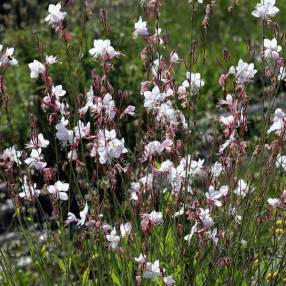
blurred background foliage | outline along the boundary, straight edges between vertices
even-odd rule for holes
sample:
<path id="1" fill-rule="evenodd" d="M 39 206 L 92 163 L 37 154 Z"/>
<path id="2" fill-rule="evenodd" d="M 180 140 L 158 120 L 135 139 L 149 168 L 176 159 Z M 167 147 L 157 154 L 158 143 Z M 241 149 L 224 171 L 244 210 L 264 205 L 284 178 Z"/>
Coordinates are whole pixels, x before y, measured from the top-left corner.
<path id="1" fill-rule="evenodd" d="M 29 116 L 31 112 L 37 114 L 39 129 L 44 133 L 48 131 L 47 119 L 39 107 L 39 102 L 44 90 L 39 86 L 39 82 L 30 79 L 28 65 L 33 59 L 41 60 L 41 54 L 37 43 L 42 42 L 45 55 L 55 55 L 64 63 L 51 68 L 55 84 L 62 84 L 67 91 L 69 101 L 74 103 L 79 94 L 84 94 L 91 84 L 91 72 L 94 68 L 100 73 L 99 67 L 89 56 L 88 51 L 93 45 L 93 40 L 100 38 L 109 38 L 115 48 L 125 54 L 116 63 L 111 79 L 112 83 L 116 91 L 125 90 L 129 95 L 125 104 L 134 104 L 142 115 L 143 101 L 139 93 L 140 83 L 146 79 L 144 68 L 140 58 L 140 53 L 144 46 L 143 39 L 133 39 L 134 24 L 140 15 L 145 16 L 139 1 L 133 0 L 61 1 L 72 3 L 69 7 L 66 28 L 73 35 L 71 40 L 65 45 L 43 20 L 47 14 L 48 5 L 58 1 L 36 0 L 12 0 L 0 2 L 0 41 L 4 46 L 15 47 L 15 55 L 19 62 L 18 66 L 7 71 L 5 75 L 7 90 L 9 97 L 9 111 L 14 128 L 14 134 L 15 138 L 11 138 L 5 112 L 1 110 L 1 134 L 2 148 L 17 142 L 21 147 L 29 139 Z M 160 25 L 168 40 L 167 51 L 177 50 L 180 57 L 188 64 L 192 41 L 196 41 L 198 60 L 193 68 L 193 72 L 200 72 L 206 83 L 199 98 L 198 109 L 198 117 L 206 122 L 200 132 L 208 132 L 213 125 L 217 125 L 217 121 L 210 120 L 216 113 L 216 103 L 225 96 L 218 84 L 219 75 L 227 70 L 232 65 L 236 65 L 240 57 L 246 61 L 254 61 L 258 65 L 262 41 L 262 24 L 255 18 L 251 14 L 258 0 L 217 0 L 210 19 L 207 32 L 203 27 L 202 23 L 205 13 L 205 6 L 209 1 L 205 0 L 203 5 L 197 5 L 194 18 L 192 21 L 192 5 L 186 0 L 166 0 L 162 2 Z M 127 144 L 133 142 L 136 135 L 135 128 L 142 123 L 144 116 L 139 116 L 136 120 L 124 123 L 124 127 Z M 257 75 L 254 85 L 250 87 L 249 92 L 250 103 L 254 104 L 261 99 L 261 81 Z M 179 84 L 184 80 L 186 68 L 183 63 L 177 66 L 176 75 Z M 108 31 L 102 26 L 100 14 L 101 8 L 106 8 L 108 12 Z M 283 13 L 279 13 L 276 19 L 280 26 L 281 33 L 286 30 L 286 20 Z M 278 6 L 281 11 L 286 11 L 286 1 L 279 1 Z M 252 125 L 259 120 L 261 113 L 252 118 Z M 154 33 L 154 24 L 149 20 L 149 29 Z M 224 62 L 224 54 L 227 50 L 228 59 Z M 265 34 L 273 35 L 269 27 Z"/>

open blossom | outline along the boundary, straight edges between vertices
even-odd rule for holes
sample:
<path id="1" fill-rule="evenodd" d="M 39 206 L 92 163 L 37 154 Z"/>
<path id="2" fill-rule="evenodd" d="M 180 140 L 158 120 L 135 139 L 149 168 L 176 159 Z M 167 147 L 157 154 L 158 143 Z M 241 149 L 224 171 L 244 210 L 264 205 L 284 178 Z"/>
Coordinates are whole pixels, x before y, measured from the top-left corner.
<path id="1" fill-rule="evenodd" d="M 198 222 L 196 222 L 191 229 L 191 233 L 185 236 L 184 235 L 184 240 L 188 243 L 192 242 L 191 241 L 193 236 L 197 230 L 197 226 Z"/>
<path id="2" fill-rule="evenodd" d="M 23 179 L 22 185 L 22 189 L 23 191 L 18 195 L 22 198 L 26 198 L 28 200 L 32 200 L 34 198 L 39 196 L 40 192 L 40 191 L 37 187 L 35 183 L 33 184 L 30 182 L 27 176 L 24 176 Z"/>
<path id="3" fill-rule="evenodd" d="M 160 90 L 158 86 L 153 86 L 155 87 L 151 90 L 153 91 L 145 91 L 144 94 L 144 106 L 147 110 L 151 110 L 155 108 L 167 98 L 167 94 L 163 92 L 160 92 Z"/>
<path id="4" fill-rule="evenodd" d="M 124 237 L 129 235 L 131 233 L 132 227 L 130 223 L 125 223 L 127 224 L 122 224 L 120 225 L 120 229 L 121 237 L 124 238 Z"/>
<path id="5" fill-rule="evenodd" d="M 138 197 L 140 192 L 141 186 L 139 182 L 132 182 L 129 187 L 128 191 L 130 195 L 130 200 L 134 201 L 138 201 L 139 197 Z"/>
<path id="6" fill-rule="evenodd" d="M 59 62 L 56 56 L 50 55 L 49 57 L 48 54 L 45 58 L 46 62 L 46 64 L 51 65 L 58 63 L 62 63 L 60 62 Z"/>
<path id="7" fill-rule="evenodd" d="M 47 163 L 43 161 L 43 157 L 41 153 L 41 148 L 36 148 L 38 149 L 32 149 L 31 154 L 30 152 L 30 157 L 27 158 L 24 162 L 31 167 L 39 171 L 43 170 L 46 167 Z"/>
<path id="8" fill-rule="evenodd" d="M 46 69 L 44 65 L 40 62 L 36 60 L 33 61 L 33 62 L 28 65 L 30 69 L 31 73 L 30 72 L 30 77 L 36 79 L 40 76 L 39 75 L 44 73 Z"/>
<path id="9" fill-rule="evenodd" d="M 268 18 L 270 17 L 274 17 L 279 11 L 279 9 L 275 6 L 276 0 L 261 0 L 261 2 L 256 5 L 255 9 L 252 13 L 253 16 L 259 18 L 263 19 L 263 20 Z"/>
<path id="10" fill-rule="evenodd" d="M 126 115 L 134 116 L 135 114 L 135 106 L 129 105 L 123 112 L 120 116 L 120 120 L 121 119 Z"/>
<path id="11" fill-rule="evenodd" d="M 58 181 L 53 185 L 48 186 L 48 190 L 51 194 L 55 195 L 56 198 L 64 201 L 68 200 L 68 197 L 67 192 L 69 188 L 69 184 L 67 183 L 63 183 L 60 181 Z"/>
<path id="12" fill-rule="evenodd" d="M 49 141 L 45 139 L 42 133 L 39 133 L 38 136 L 34 137 L 33 136 L 29 143 L 26 144 L 26 148 L 30 148 L 31 149 L 35 148 L 36 149 L 41 148 L 45 148 L 49 145 Z"/>
<path id="13" fill-rule="evenodd" d="M 276 38 L 271 39 L 273 40 L 265 39 L 264 40 L 264 46 L 265 48 L 264 55 L 266 59 L 271 59 L 271 58 L 275 60 L 279 59 L 279 53 L 282 49 L 282 47 L 281 46 L 277 44 L 277 42 Z"/>
<path id="14" fill-rule="evenodd" d="M 160 266 L 159 260 L 157 260 L 153 263 L 149 262 L 146 263 L 146 269 L 143 275 L 145 277 L 143 278 L 148 278 L 150 279 L 156 277 L 160 277 L 162 276 Z"/>
<path id="15" fill-rule="evenodd" d="M 68 216 L 66 220 L 65 219 L 65 224 L 67 225 L 71 223 L 75 222 L 77 225 L 82 226 L 84 225 L 86 221 L 89 208 L 87 203 L 86 201 L 84 209 L 80 212 L 80 219 L 76 219 L 78 218 L 71 212 L 68 212 Z"/>
<path id="16" fill-rule="evenodd" d="M 168 139 L 166 139 L 161 143 L 158 141 L 154 141 L 150 142 L 145 146 L 144 150 L 144 154 L 146 158 L 147 159 L 151 159 L 154 155 L 158 154 L 159 156 L 164 150 L 169 151 L 170 151 L 173 144 L 172 140 Z"/>
<path id="17" fill-rule="evenodd" d="M 254 69 L 254 64 L 252 63 L 249 64 L 240 59 L 237 66 L 233 66 L 229 69 L 229 73 L 232 74 L 234 74 L 237 79 L 238 83 L 243 84 L 252 80 L 257 71 L 257 70 Z"/>
<path id="18" fill-rule="evenodd" d="M 11 163 L 9 162 L 16 163 L 17 165 L 21 165 L 20 157 L 21 157 L 22 152 L 17 150 L 15 146 L 11 146 L 13 147 L 6 148 L 1 156 L 1 160 L 2 160 L 6 163 Z"/>
<path id="19" fill-rule="evenodd" d="M 149 214 L 143 214 L 142 217 L 141 225 L 143 230 L 148 230 L 152 227 L 158 225 L 163 224 L 164 221 L 163 220 L 162 212 L 159 212 L 153 211 Z"/>
<path id="20" fill-rule="evenodd" d="M 228 186 L 222 186 L 217 192 L 214 187 L 215 186 L 211 186 L 210 185 L 209 190 L 205 195 L 207 199 L 208 202 L 213 204 L 218 207 L 220 207 L 222 206 L 222 202 L 219 200 L 224 197 L 228 194 L 228 190 L 229 190 Z"/>
<path id="21" fill-rule="evenodd" d="M 210 211 L 207 207 L 207 209 L 200 208 L 199 211 L 200 209 L 199 217 L 202 222 L 204 226 L 204 227 L 209 228 L 214 224 L 213 220 L 210 215 Z"/>
<path id="22" fill-rule="evenodd" d="M 58 26 L 63 21 L 67 14 L 66 12 L 62 12 L 61 9 L 61 3 L 55 4 L 57 5 L 50 4 L 48 8 L 49 15 L 45 18 L 45 21 L 54 26 Z"/>
<path id="23" fill-rule="evenodd" d="M 199 73 L 193 73 L 187 72 L 186 74 L 187 80 L 185 80 L 182 84 L 182 86 L 186 88 L 190 88 L 191 91 L 194 92 L 198 91 L 200 87 L 204 86 L 204 84 L 205 84 L 203 80 L 201 80 L 201 74 Z"/>
<path id="24" fill-rule="evenodd" d="M 286 156 L 284 155 L 278 154 L 277 158 L 276 159 L 275 164 L 277 168 L 282 168 L 285 172 L 286 170 Z"/>
<path id="25" fill-rule="evenodd" d="M 247 195 L 251 193 L 256 188 L 248 186 L 246 182 L 242 179 L 240 179 L 237 184 L 237 187 L 234 191 L 235 194 L 242 197 L 243 198 Z"/>
<path id="26" fill-rule="evenodd" d="M 120 240 L 120 236 L 117 235 L 116 230 L 114 227 L 109 235 L 106 235 L 106 239 L 108 240 L 109 244 L 109 245 L 112 249 L 116 249 Z"/>
<path id="27" fill-rule="evenodd" d="M 268 197 L 267 202 L 270 206 L 275 208 L 280 206 L 281 204 L 281 200 L 278 198 L 269 198 Z"/>
<path id="28" fill-rule="evenodd" d="M 172 276 L 167 276 L 163 278 L 164 285 L 167 286 L 173 286 L 175 285 L 175 281 Z"/>
<path id="29" fill-rule="evenodd" d="M 272 125 L 270 127 L 267 132 L 269 134 L 274 131 L 276 133 L 279 135 L 282 133 L 284 133 L 286 124 L 286 115 L 281 108 L 277 108 L 274 113 L 273 120 L 272 118 L 273 122 Z"/>
<path id="30" fill-rule="evenodd" d="M 62 120 L 55 126 L 57 131 L 56 134 L 56 138 L 60 141 L 63 146 L 65 146 L 69 143 L 71 144 L 73 140 L 73 131 L 68 129 L 66 126 L 67 126 L 68 122 L 68 120 L 65 120 L 63 117 Z"/>
<path id="31" fill-rule="evenodd" d="M 140 255 L 134 259 L 136 263 L 141 264 L 145 264 L 147 261 L 147 257 L 142 253 L 140 253 Z"/>
<path id="32" fill-rule="evenodd" d="M 97 151 L 99 156 L 99 160 L 101 164 L 106 164 L 104 163 L 109 162 L 113 159 L 117 159 L 123 154 L 127 152 L 128 152 L 124 145 L 124 139 L 122 138 L 121 140 L 117 139 L 116 135 L 116 131 L 113 129 L 109 131 L 110 130 L 104 129 L 106 130 L 101 130 L 98 132 L 97 139 L 97 145 L 98 146 L 94 147 Z M 92 152 L 93 154 L 93 149 Z"/>
<path id="33" fill-rule="evenodd" d="M 8 64 L 13 65 L 17 65 L 18 63 L 18 61 L 13 57 L 12 56 L 14 52 L 14 48 L 10 47 L 12 48 L 7 48 L 5 52 L 3 54 L 0 59 L 0 66 L 4 66 Z"/>
<path id="34" fill-rule="evenodd" d="M 111 44 L 110 40 L 104 40 L 100 39 L 98 40 L 94 40 L 94 48 L 90 49 L 89 52 L 92 56 L 93 58 L 97 59 L 99 58 L 104 61 L 112 59 L 115 57 L 118 57 L 120 54 L 120 52 L 116 51 L 111 45 Z"/>
<path id="35" fill-rule="evenodd" d="M 146 21 L 142 21 L 142 17 L 140 17 L 138 21 L 138 22 L 135 23 L 135 29 L 134 34 L 133 32 L 134 37 L 143 36 L 147 36 L 148 34 L 147 23 Z"/>

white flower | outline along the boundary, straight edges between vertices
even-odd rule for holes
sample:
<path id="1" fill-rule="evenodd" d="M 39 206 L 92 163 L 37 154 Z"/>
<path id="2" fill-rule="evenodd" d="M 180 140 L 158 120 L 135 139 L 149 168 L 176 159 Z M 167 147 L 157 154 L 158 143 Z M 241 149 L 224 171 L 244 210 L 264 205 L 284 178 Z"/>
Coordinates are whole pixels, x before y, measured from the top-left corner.
<path id="1" fill-rule="evenodd" d="M 56 5 L 50 4 L 48 8 L 48 12 L 50 13 L 44 20 L 50 24 L 54 25 L 58 25 L 63 21 L 67 14 L 66 12 L 62 12 L 61 9 L 61 3 L 59 3 Z"/>
<path id="2" fill-rule="evenodd" d="M 153 91 L 145 91 L 144 94 L 144 106 L 147 110 L 151 110 L 158 106 L 160 103 L 164 101 L 167 97 L 166 93 L 162 92 L 160 92 L 160 90 L 158 86 L 153 86 L 155 87 L 151 90 Z"/>
<path id="3" fill-rule="evenodd" d="M 55 126 L 57 131 L 56 134 L 56 138 L 60 141 L 63 146 L 65 146 L 69 143 L 72 143 L 74 135 L 73 136 L 73 131 L 66 128 L 67 123 L 68 125 L 68 120 L 64 120 L 64 118 L 62 118 L 62 120 Z"/>
<path id="4" fill-rule="evenodd" d="M 148 261 L 147 260 L 146 256 L 142 253 L 140 253 L 139 257 L 135 257 L 135 259 L 134 259 L 136 263 L 140 264 L 144 264 Z"/>
<path id="5" fill-rule="evenodd" d="M 205 81 L 201 80 L 201 74 L 199 73 L 193 73 L 187 72 L 186 74 L 187 80 L 186 80 L 181 84 L 186 88 L 190 88 L 192 92 L 197 92 L 200 87 L 204 86 L 204 82 Z"/>
<path id="6" fill-rule="evenodd" d="M 142 21 L 142 17 L 140 17 L 138 21 L 138 22 L 135 23 L 135 30 L 133 34 L 135 38 L 139 36 L 147 36 L 148 34 L 147 23 L 146 21 Z"/>
<path id="7" fill-rule="evenodd" d="M 281 200 L 277 198 L 268 198 L 268 199 L 267 201 L 270 206 L 275 207 L 273 208 L 279 207 L 280 203 L 281 205 Z"/>
<path id="8" fill-rule="evenodd" d="M 48 192 L 56 196 L 56 198 L 64 201 L 68 200 L 68 196 L 66 192 L 67 192 L 69 188 L 69 184 L 67 183 L 63 183 L 60 181 L 58 181 L 53 185 L 48 186 Z"/>
<path id="9" fill-rule="evenodd" d="M 164 221 L 163 220 L 162 212 L 159 212 L 153 211 L 149 214 L 144 214 L 142 215 L 143 221 L 148 221 L 156 225 L 161 224 L 163 224 Z"/>
<path id="10" fill-rule="evenodd" d="M 33 62 L 28 65 L 31 71 L 30 77 L 35 79 L 39 77 L 39 75 L 44 73 L 46 69 L 44 65 L 40 62 L 36 60 L 33 61 Z"/>
<path id="11" fill-rule="evenodd" d="M 77 218 L 76 217 L 72 212 L 68 212 L 67 217 L 66 221 L 65 219 L 65 224 L 67 225 L 73 222 L 77 222 Z"/>
<path id="12" fill-rule="evenodd" d="M 175 285 L 175 281 L 172 276 L 166 276 L 168 277 L 164 277 L 163 280 L 165 286 L 174 286 Z"/>
<path id="13" fill-rule="evenodd" d="M 89 208 L 87 203 L 86 201 L 84 209 L 80 212 L 80 219 L 78 223 L 77 224 L 81 226 L 85 224 L 86 219 L 88 212 Z"/>
<path id="14" fill-rule="evenodd" d="M 247 195 L 251 193 L 256 188 L 252 187 L 252 188 L 248 186 L 246 182 L 242 179 L 241 178 L 238 182 L 237 187 L 234 191 L 235 194 L 242 197 L 243 198 Z"/>
<path id="15" fill-rule="evenodd" d="M 58 85 L 56 86 L 52 86 L 52 93 L 58 100 L 61 96 L 62 98 L 66 93 L 66 92 L 62 87 L 62 85 Z"/>
<path id="16" fill-rule="evenodd" d="M 135 106 L 129 105 L 123 112 L 120 116 L 120 120 L 121 119 L 126 115 L 134 116 L 135 114 Z"/>
<path id="17" fill-rule="evenodd" d="M 14 48 L 12 46 L 11 48 L 7 48 L 3 55 L 2 56 L 0 60 L 0 66 L 2 66 L 8 64 L 13 65 L 17 65 L 18 63 L 18 61 L 13 57 L 12 56 L 14 52 Z"/>
<path id="18" fill-rule="evenodd" d="M 237 212 L 236 208 L 235 208 L 230 205 L 229 208 L 229 214 L 234 218 L 236 223 L 240 224 L 242 218 Z"/>
<path id="19" fill-rule="evenodd" d="M 87 122 L 86 125 L 80 119 L 76 125 L 73 130 L 74 132 L 74 136 L 73 141 L 76 142 L 80 140 L 81 139 L 88 138 L 88 137 L 90 134 L 90 122 Z"/>
<path id="20" fill-rule="evenodd" d="M 275 5 L 276 0 L 261 0 L 261 2 L 256 5 L 255 9 L 252 13 L 252 14 L 254 17 L 258 17 L 262 19 L 266 19 L 270 17 L 274 17 L 279 11 L 279 10 Z"/>
<path id="21" fill-rule="evenodd" d="M 106 239 L 109 241 L 109 245 L 112 249 L 116 249 L 120 240 L 120 235 L 119 237 L 116 233 L 116 229 L 114 227 L 113 229 L 110 234 L 111 235 L 106 235 Z"/>
<path id="22" fill-rule="evenodd" d="M 45 139 L 44 138 L 43 134 L 41 133 L 39 133 L 37 137 L 33 137 L 30 141 L 30 142 L 26 144 L 26 148 L 30 148 L 31 149 L 35 148 L 36 149 L 41 148 L 45 148 L 49 145 L 49 141 Z"/>
<path id="23" fill-rule="evenodd" d="M 217 245 L 219 238 L 217 236 L 217 228 L 214 228 L 216 229 L 212 229 L 214 230 L 212 231 L 209 230 L 207 234 L 209 238 L 210 239 Z"/>
<path id="24" fill-rule="evenodd" d="M 232 66 L 229 71 L 230 74 L 234 74 L 236 77 L 238 81 L 238 83 L 243 84 L 252 80 L 257 71 L 257 70 L 254 69 L 254 64 L 252 63 L 249 64 L 240 59 L 237 66 L 236 67 Z"/>
<path id="25" fill-rule="evenodd" d="M 1 157 L 2 160 L 16 163 L 17 165 L 21 165 L 21 163 L 20 158 L 22 153 L 21 151 L 17 151 L 15 146 L 11 146 L 13 147 L 6 148 L 3 152 L 2 156 Z"/>
<path id="26" fill-rule="evenodd" d="M 125 223 L 127 224 L 122 224 L 120 225 L 120 229 L 121 237 L 124 238 L 125 236 L 130 234 L 132 229 L 132 227 L 130 223 Z"/>
<path id="27" fill-rule="evenodd" d="M 285 66 L 281 66 L 283 67 L 280 67 L 278 76 L 278 80 L 285 80 L 286 76 L 286 70 Z"/>
<path id="28" fill-rule="evenodd" d="M 221 163 L 217 162 L 212 166 L 211 170 L 212 172 L 212 173 L 215 178 L 219 177 L 223 170 L 223 167 Z"/>
<path id="29" fill-rule="evenodd" d="M 279 108 L 277 108 L 274 113 L 273 122 L 271 126 L 268 130 L 267 133 L 269 134 L 274 131 L 278 133 L 279 134 L 284 132 L 286 120 L 286 114 Z"/>
<path id="30" fill-rule="evenodd" d="M 266 48 L 264 52 L 266 59 L 275 59 L 273 60 L 279 59 L 279 53 L 282 49 L 280 45 L 277 44 L 277 42 L 276 38 L 271 39 L 273 40 L 265 39 L 264 40 L 264 47 Z"/>
<path id="31" fill-rule="evenodd" d="M 161 272 L 160 267 L 159 260 L 157 260 L 153 263 L 149 262 L 146 263 L 146 269 L 143 275 L 145 277 L 143 278 L 148 278 L 161 277 Z"/>
<path id="32" fill-rule="evenodd" d="M 127 150 L 124 145 L 124 140 L 123 138 L 120 140 L 116 138 L 116 132 L 114 129 L 110 131 L 106 129 L 105 130 L 101 130 L 98 132 L 97 139 L 97 151 L 99 155 L 99 160 L 101 164 L 106 164 L 104 163 L 109 162 L 113 159 L 118 159 L 121 155 L 122 154 L 127 152 Z"/>
<path id="33" fill-rule="evenodd" d="M 210 211 L 207 207 L 207 209 L 200 208 L 199 210 L 200 210 L 199 216 L 201 221 L 202 221 L 203 225 L 207 228 L 209 228 L 214 224 L 213 220 L 210 215 Z"/>
<path id="34" fill-rule="evenodd" d="M 211 186 L 210 185 L 209 190 L 205 195 L 208 201 L 213 203 L 215 206 L 220 207 L 222 206 L 220 199 L 226 196 L 228 192 L 229 189 L 228 186 L 222 186 L 217 192 L 213 186 Z"/>
<path id="35" fill-rule="evenodd" d="M 45 168 L 47 164 L 46 162 L 43 162 L 43 158 L 41 154 L 41 148 L 37 148 L 39 149 L 32 149 L 31 154 L 30 152 L 30 157 L 27 158 L 24 162 L 31 167 L 35 168 L 35 169 L 40 171 L 41 170 Z"/>
<path id="36" fill-rule="evenodd" d="M 46 63 L 49 65 L 52 65 L 58 63 L 62 63 L 60 62 L 59 62 L 56 56 L 51 55 L 49 56 L 47 55 L 45 59 L 46 59 Z"/>
<path id="37" fill-rule="evenodd" d="M 170 55 L 170 62 L 173 63 L 178 63 L 180 59 L 179 58 L 178 54 L 176 52 L 172 52 Z"/>
<path id="38" fill-rule="evenodd" d="M 286 170 L 286 156 L 284 155 L 278 154 L 277 158 L 276 159 L 275 164 L 277 168 L 282 168 L 285 172 Z"/>
<path id="39" fill-rule="evenodd" d="M 34 198 L 39 196 L 40 192 L 39 188 L 38 190 L 36 184 L 33 184 L 29 181 L 27 176 L 24 176 L 23 179 L 22 185 L 22 189 L 23 191 L 18 195 L 22 198 L 27 198 L 25 199 L 30 200 Z"/>
<path id="40" fill-rule="evenodd" d="M 193 236 L 197 230 L 197 224 L 198 224 L 196 221 L 195 225 L 191 228 L 191 233 L 185 236 L 184 235 L 184 240 L 188 242 L 186 243 L 190 243 Z"/>
<path id="41" fill-rule="evenodd" d="M 111 45 L 111 44 L 110 40 L 104 40 L 98 39 L 100 40 L 94 40 L 94 48 L 90 49 L 89 52 L 95 59 L 99 58 L 102 60 L 109 60 L 120 55 L 120 52 L 116 51 L 115 50 Z"/>
<path id="42" fill-rule="evenodd" d="M 137 201 L 138 201 L 138 195 L 140 191 L 141 187 L 139 182 L 132 182 L 129 187 L 128 191 L 130 195 L 130 200 Z"/>

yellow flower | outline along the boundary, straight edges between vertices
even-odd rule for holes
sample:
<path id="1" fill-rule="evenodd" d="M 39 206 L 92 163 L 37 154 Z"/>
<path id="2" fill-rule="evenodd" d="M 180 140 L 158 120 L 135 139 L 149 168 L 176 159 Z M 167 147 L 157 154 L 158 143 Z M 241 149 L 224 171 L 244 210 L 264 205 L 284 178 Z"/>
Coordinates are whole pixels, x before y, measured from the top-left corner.
<path id="1" fill-rule="evenodd" d="M 281 236 L 283 233 L 284 232 L 282 228 L 279 228 L 275 229 L 275 234 L 279 236 Z"/>
<path id="2" fill-rule="evenodd" d="M 267 274 L 265 278 L 265 279 L 269 281 L 274 279 L 278 274 L 278 272 L 271 272 Z"/>
<path id="3" fill-rule="evenodd" d="M 282 225 L 283 223 L 281 219 L 280 219 L 276 221 L 276 225 Z"/>

